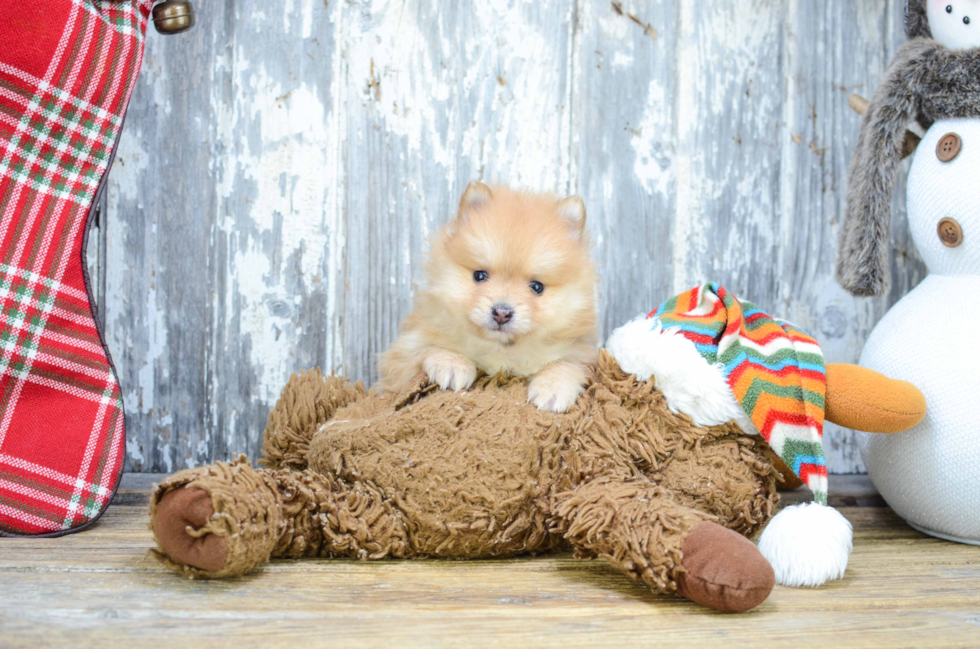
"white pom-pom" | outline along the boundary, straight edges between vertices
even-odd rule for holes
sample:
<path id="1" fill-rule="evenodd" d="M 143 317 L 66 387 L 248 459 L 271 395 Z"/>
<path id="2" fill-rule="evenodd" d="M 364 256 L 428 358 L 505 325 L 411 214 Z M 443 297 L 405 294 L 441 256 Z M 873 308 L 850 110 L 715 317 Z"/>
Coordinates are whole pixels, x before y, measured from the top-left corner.
<path id="1" fill-rule="evenodd" d="M 853 543 L 852 524 L 835 509 L 815 503 L 805 503 L 788 507 L 778 513 L 764 530 L 758 544 L 759 550 L 773 567 L 777 584 L 794 587 L 817 587 L 829 580 L 843 578 Z"/>

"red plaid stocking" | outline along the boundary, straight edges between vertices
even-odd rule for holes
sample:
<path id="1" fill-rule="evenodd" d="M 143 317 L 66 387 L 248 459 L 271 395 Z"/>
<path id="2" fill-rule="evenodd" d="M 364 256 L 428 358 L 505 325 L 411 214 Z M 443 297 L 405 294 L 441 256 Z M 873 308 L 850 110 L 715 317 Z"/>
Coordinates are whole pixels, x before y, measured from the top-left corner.
<path id="1" fill-rule="evenodd" d="M 98 323 L 93 315 L 84 255 L 84 241 L 90 212 L 109 164 L 142 59 L 143 42 L 151 0 L 22 0 L 0 20 L 0 316 L 0 534 L 57 535 L 81 529 L 101 515 L 117 487 L 125 454 L 124 419 L 120 392 Z"/>

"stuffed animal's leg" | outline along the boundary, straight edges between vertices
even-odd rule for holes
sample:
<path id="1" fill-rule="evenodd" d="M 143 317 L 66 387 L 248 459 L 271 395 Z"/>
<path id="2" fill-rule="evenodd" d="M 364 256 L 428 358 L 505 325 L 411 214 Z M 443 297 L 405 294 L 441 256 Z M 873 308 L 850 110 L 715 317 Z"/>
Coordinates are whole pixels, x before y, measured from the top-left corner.
<path id="1" fill-rule="evenodd" d="M 292 375 L 275 406 L 269 415 L 268 423 L 263 435 L 263 458 L 259 461 L 263 466 L 274 469 L 283 468 L 302 470 L 307 466 L 306 455 L 312 435 L 340 409 L 365 396 L 368 392 L 360 382 L 354 383 L 336 376 L 325 376 L 318 370 L 312 370 Z"/>
<path id="2" fill-rule="evenodd" d="M 580 555 L 603 557 L 631 576 L 664 593 L 675 592 L 697 603 L 722 611 L 741 612 L 755 607 L 767 598 L 775 582 L 772 568 L 752 543 L 740 535 L 715 523 L 712 516 L 676 503 L 663 488 L 649 481 L 608 477 L 585 483 L 574 490 L 559 496 L 556 511 L 561 520 L 562 531 Z"/>
<path id="3" fill-rule="evenodd" d="M 243 461 L 230 464 L 222 463 L 180 472 L 160 484 L 152 495 L 150 508 L 151 524 L 159 549 L 155 554 L 169 567 L 190 577 L 224 577 L 244 574 L 272 558 L 292 558 L 339 555 L 376 559 L 392 557 L 403 558 L 413 553 L 401 515 L 377 488 L 359 483 L 347 484 L 310 471 L 276 471 L 253 468 Z"/>
<path id="4" fill-rule="evenodd" d="M 657 482 L 669 490 L 675 502 L 698 511 L 712 515 L 714 520 L 724 527 L 749 537 L 758 532 L 773 516 L 778 502 L 777 485 L 778 473 L 768 452 L 768 446 L 760 437 L 738 436 L 726 436 L 708 440 L 694 448 L 678 451 L 660 472 Z"/>

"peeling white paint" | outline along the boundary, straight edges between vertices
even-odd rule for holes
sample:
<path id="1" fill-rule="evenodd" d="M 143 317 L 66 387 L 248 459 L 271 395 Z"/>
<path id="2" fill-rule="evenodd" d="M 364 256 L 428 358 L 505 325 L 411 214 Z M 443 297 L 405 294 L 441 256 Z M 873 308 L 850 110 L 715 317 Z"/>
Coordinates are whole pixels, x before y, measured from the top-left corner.
<path id="1" fill-rule="evenodd" d="M 302 36 L 305 40 L 311 38 L 313 25 L 313 2 L 308 1 L 303 3 L 301 8 L 302 14 Z"/>
<path id="2" fill-rule="evenodd" d="M 159 362 L 166 352 L 168 331 L 165 309 L 166 300 L 159 297 L 155 276 L 167 271 L 156 257 L 145 258 L 153 276 L 143 297 L 145 309 L 143 316 L 135 321 L 130 320 L 130 310 L 123 310 L 107 330 L 116 334 L 110 337 L 110 346 L 132 345 L 134 339 L 132 327 L 137 325 L 142 331 L 141 340 L 145 345 L 136 361 L 138 366 L 136 383 L 121 383 L 124 406 L 129 415 L 154 415 L 155 399 L 157 392 L 156 375 L 159 370 Z M 141 209 L 143 197 L 138 194 L 139 182 L 150 166 L 150 154 L 144 149 L 140 128 L 123 129 L 119 146 L 120 151 L 112 169 L 113 184 L 109 186 L 107 197 L 107 214 L 121 215 L 134 204 Z M 124 304 L 126 297 L 127 277 L 132 271 L 133 260 L 126 221 L 112 222 L 107 229 L 107 291 L 106 304 Z M 148 239 L 156 234 L 156 221 L 152 220 L 143 226 L 148 229 Z"/>
<path id="3" fill-rule="evenodd" d="M 146 459 L 142 453 L 138 439 L 131 435 L 127 436 L 126 445 L 126 452 L 128 457 L 131 462 L 142 468 L 146 465 Z"/>
<path id="4" fill-rule="evenodd" d="M 147 345 L 145 358 L 138 372 L 138 392 L 128 392 L 124 390 L 124 401 L 128 412 L 139 412 L 146 415 L 153 411 L 155 403 L 155 374 L 157 370 L 157 361 L 166 353 L 167 343 L 167 324 L 164 310 L 158 300 L 156 283 L 152 283 L 147 296 L 148 314 L 147 321 L 144 325 L 147 331 Z"/>
<path id="5" fill-rule="evenodd" d="M 678 154 L 675 159 L 677 191 L 672 242 L 673 257 L 672 261 L 674 293 L 681 293 L 697 283 L 697 279 L 692 279 L 688 270 L 688 261 L 691 257 L 692 239 L 698 229 L 704 227 L 703 219 L 704 213 L 699 203 L 700 194 L 694 185 L 696 178 L 691 174 L 698 154 L 694 151 L 693 138 L 698 131 L 699 97 L 694 83 L 699 72 L 697 54 L 694 44 L 699 35 L 695 33 L 694 10 L 692 3 L 680 3 L 677 28 L 679 33 L 677 59 L 676 137 L 678 148 Z"/>
<path id="6" fill-rule="evenodd" d="M 326 118 L 329 129 L 333 136 L 323 181 L 325 188 L 325 199 L 323 209 L 323 223 L 327 238 L 326 246 L 329 256 L 329 262 L 325 270 L 327 287 L 326 298 L 325 328 L 327 332 L 325 343 L 325 370 L 334 373 L 343 373 L 344 341 L 340 335 L 341 325 L 338 301 L 344 281 L 344 255 L 346 248 L 346 231 L 344 224 L 343 202 L 348 178 L 344 162 L 344 154 L 347 144 L 347 129 L 346 104 L 348 97 L 345 84 L 341 82 L 345 62 L 343 57 L 334 55 L 332 61 L 330 96 L 334 99 Z M 337 2 L 328 15 L 335 31 L 343 31 L 342 17 L 343 5 Z"/>
<path id="7" fill-rule="evenodd" d="M 113 182 L 108 187 L 108 199 L 112 202 L 110 212 L 121 207 L 120 202 L 124 200 L 135 201 L 139 199 L 139 180 L 149 170 L 150 155 L 144 148 L 144 140 L 142 131 L 139 124 L 128 125 L 122 131 L 118 147 L 119 151 L 111 169 Z M 154 86 L 154 96 L 156 99 L 156 86 Z"/>
<path id="8" fill-rule="evenodd" d="M 465 90 L 483 87 L 473 111 L 478 116 L 488 113 L 491 123 L 476 119 L 466 124 L 460 149 L 474 171 L 489 168 L 495 172 L 487 179 L 545 191 L 564 192 L 568 188 L 569 180 L 562 164 L 565 137 L 562 128 L 567 108 L 563 105 L 566 95 L 562 80 L 567 61 L 556 47 L 556 40 L 565 36 L 556 34 L 554 25 L 534 24 L 527 19 L 527 8 L 535 6 L 543 12 L 555 4 L 524 2 L 473 3 L 473 22 L 487 27 L 486 39 L 466 41 L 463 45 L 469 65 L 462 70 Z"/>
<path id="9" fill-rule="evenodd" d="M 442 50 L 435 58 L 429 55 L 428 48 L 432 47 L 416 20 L 420 18 L 420 12 L 411 10 L 405 3 L 392 0 L 372 3 L 371 17 L 352 21 L 345 33 L 344 49 L 348 57 L 348 73 L 350 81 L 361 88 L 361 102 L 375 104 L 387 130 L 406 139 L 409 152 L 420 153 L 424 150 L 431 157 L 426 161 L 447 171 L 452 169 L 455 156 L 455 142 L 442 140 L 428 127 L 438 121 L 437 106 L 450 100 L 454 89 L 452 70 L 436 68 L 437 62 L 452 56 L 452 49 Z"/>
<path id="10" fill-rule="evenodd" d="M 650 81 L 647 93 L 642 121 L 635 127 L 632 142 L 635 153 L 634 174 L 648 193 L 656 193 L 666 198 L 673 194 L 675 190 L 674 182 L 675 176 L 672 162 L 674 152 L 670 140 L 672 135 L 668 104 L 670 100 L 660 80 L 655 78 Z"/>
<path id="11" fill-rule="evenodd" d="M 790 238 L 795 217 L 797 192 L 796 185 L 798 166 L 797 152 L 792 148 L 802 146 L 793 139 L 798 136 L 802 143 L 802 135 L 798 134 L 783 133 L 780 144 L 781 149 L 780 188 L 780 210 L 782 239 L 776 251 L 780 267 L 785 267 L 787 254 L 793 254 Z M 797 78 L 793 75 L 786 75 L 782 115 L 783 123 L 789 125 L 795 123 L 799 90 Z M 801 59 L 798 38 L 786 38 L 784 64 L 788 66 Z M 782 292 L 785 296 L 791 292 L 790 277 L 781 278 Z M 788 0 L 788 16 L 796 15 L 799 0 Z"/>
<path id="12" fill-rule="evenodd" d="M 613 55 L 612 66 L 614 68 L 627 68 L 632 64 L 634 60 L 633 56 L 622 52 L 618 51 Z"/>
<path id="13" fill-rule="evenodd" d="M 283 32 L 287 34 L 291 32 L 291 25 L 292 19 L 295 9 L 294 0 L 285 0 L 283 4 L 281 14 L 283 22 Z"/>
<path id="14" fill-rule="evenodd" d="M 284 265 L 297 258 L 301 283 L 308 291 L 321 281 L 333 221 L 323 219 L 330 197 L 326 181 L 335 169 L 332 147 L 334 140 L 327 132 L 331 119 L 314 90 L 302 84 L 288 89 L 270 77 L 263 64 L 252 67 L 244 45 L 240 45 L 233 64 L 237 85 L 248 90 L 244 98 L 228 107 L 213 97 L 213 109 L 219 116 L 219 139 L 236 152 L 225 160 L 217 172 L 220 222 L 219 229 L 236 250 L 227 269 L 232 293 L 227 297 L 225 320 L 240 324 L 240 335 L 250 342 L 250 361 L 260 385 L 257 397 L 272 406 L 294 367 L 290 360 L 298 343 L 299 330 L 292 325 L 293 309 L 284 314 L 275 312 L 273 305 L 292 299 Z M 281 234 L 276 249 L 279 267 L 271 267 L 267 239 L 275 230 Z M 251 147 L 253 137 L 261 143 L 257 151 Z"/>

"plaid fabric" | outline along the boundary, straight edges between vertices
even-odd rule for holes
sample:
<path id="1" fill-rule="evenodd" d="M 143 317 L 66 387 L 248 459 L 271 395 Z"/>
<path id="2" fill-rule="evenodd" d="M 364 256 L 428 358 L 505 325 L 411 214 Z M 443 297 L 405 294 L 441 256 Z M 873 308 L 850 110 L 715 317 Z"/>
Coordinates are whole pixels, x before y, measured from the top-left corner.
<path id="1" fill-rule="evenodd" d="M 125 450 L 123 412 L 119 387 L 92 311 L 85 274 L 83 248 L 88 213 L 107 169 L 141 62 L 150 0 L 23 0 L 7 10 L 0 24 L 0 321 L 0 533 L 27 534 L 62 533 L 79 527 L 99 516 L 109 502 L 121 474 Z"/>
<path id="2" fill-rule="evenodd" d="M 712 365 L 718 364 L 735 397 L 760 433 L 774 451 L 814 493 L 814 501 L 827 505 L 827 472 L 822 443 L 826 382 L 823 354 L 819 344 L 805 332 L 788 323 L 770 316 L 749 302 L 741 302 L 716 283 L 709 283 L 671 298 L 649 314 L 648 318 L 657 318 L 665 329 L 674 328 L 694 343 L 700 354 Z"/>

